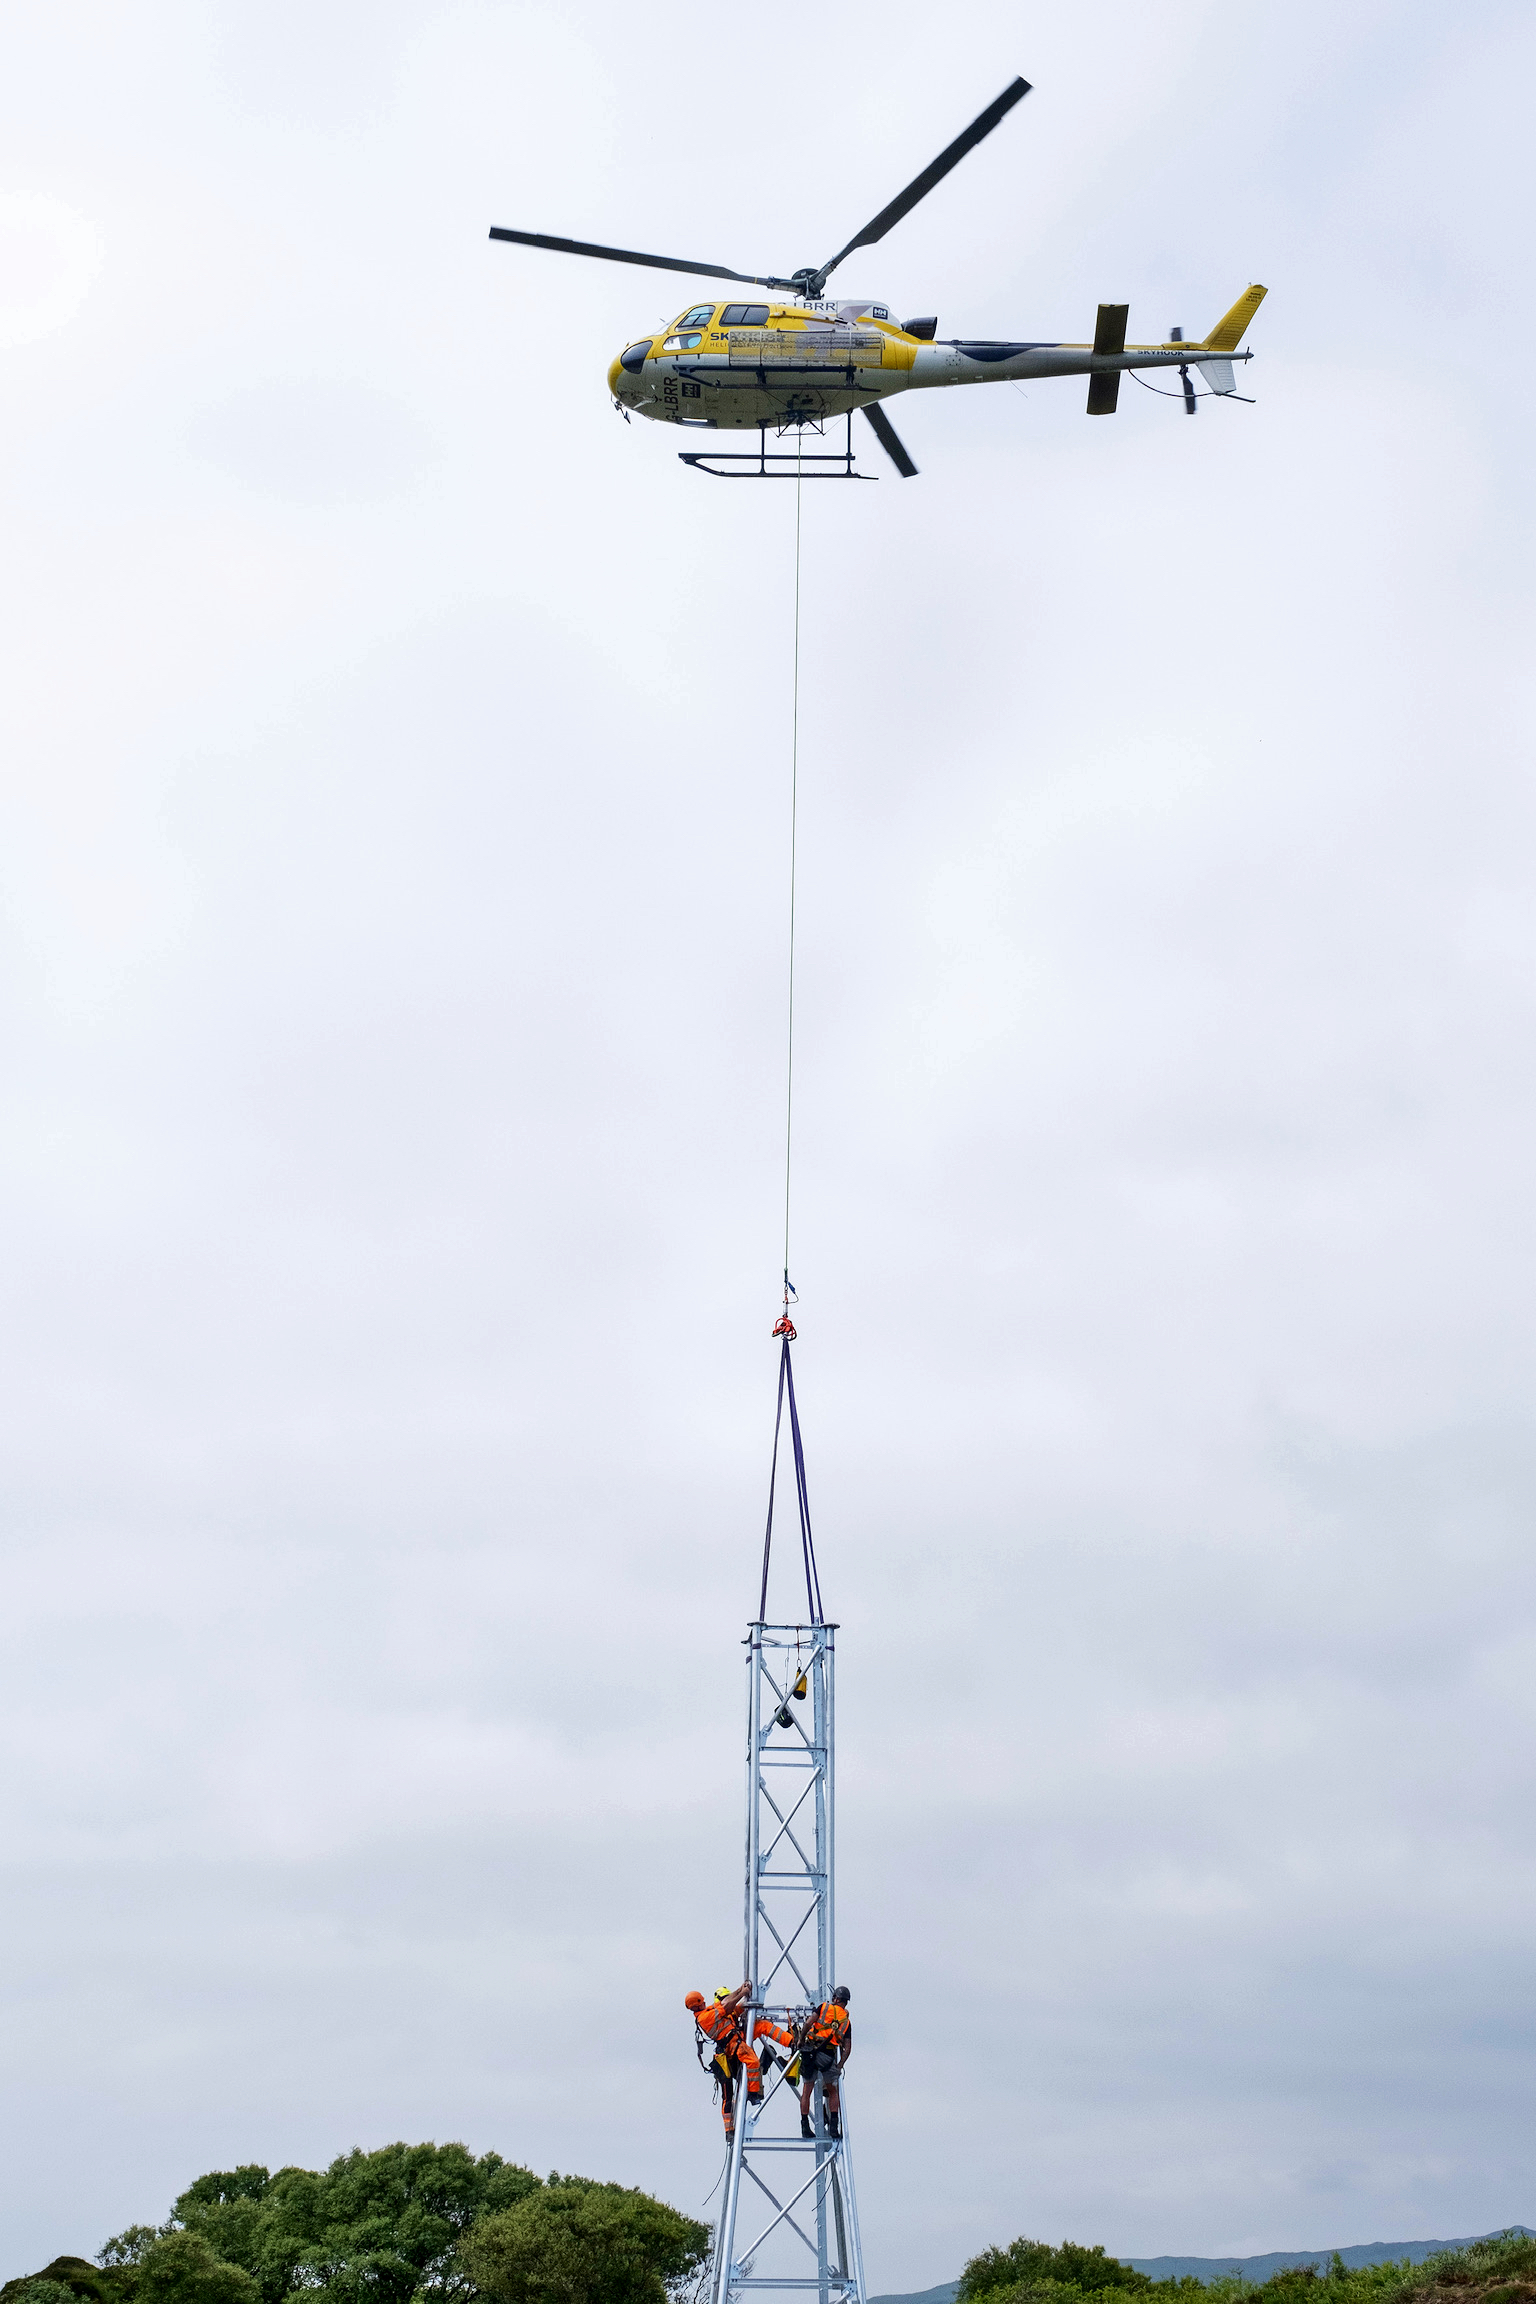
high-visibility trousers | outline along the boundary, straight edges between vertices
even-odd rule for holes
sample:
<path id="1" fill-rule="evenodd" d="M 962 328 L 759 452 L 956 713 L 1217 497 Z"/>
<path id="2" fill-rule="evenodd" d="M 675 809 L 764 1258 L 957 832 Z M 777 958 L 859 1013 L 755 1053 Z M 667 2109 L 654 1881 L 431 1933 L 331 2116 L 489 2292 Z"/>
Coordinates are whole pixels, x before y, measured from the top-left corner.
<path id="1" fill-rule="evenodd" d="M 755 2049 L 744 2044 L 731 2057 L 719 2051 L 713 2059 L 714 2068 L 721 2081 L 722 2095 L 722 2114 L 726 2135 L 730 2136 L 734 2129 L 735 2096 L 736 2080 L 739 2075 L 745 2082 L 749 2102 L 761 2100 L 763 2094 L 761 2064 Z"/>

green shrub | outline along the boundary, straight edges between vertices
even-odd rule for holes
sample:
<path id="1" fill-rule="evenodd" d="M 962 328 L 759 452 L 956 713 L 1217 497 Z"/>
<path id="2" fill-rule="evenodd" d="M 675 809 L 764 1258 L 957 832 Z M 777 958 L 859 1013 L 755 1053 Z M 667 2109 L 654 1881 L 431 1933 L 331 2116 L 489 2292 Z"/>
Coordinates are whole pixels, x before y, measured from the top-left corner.
<path id="1" fill-rule="evenodd" d="M 157 2237 L 144 2248 L 133 2269 L 130 2293 L 133 2304 L 260 2304 L 259 2291 L 248 2273 L 221 2256 L 200 2233 L 190 2230 L 172 2230 Z"/>
<path id="2" fill-rule="evenodd" d="M 0 2288 L 0 2304 L 119 2304 L 120 2291 L 115 2276 L 78 2257 L 62 2254 L 35 2275 L 14 2279 Z"/>
<path id="3" fill-rule="evenodd" d="M 967 2262 L 959 2281 L 958 2304 L 975 2304 L 975 2300 L 1023 2289 L 1070 2287 L 1089 2296 L 1109 2288 L 1148 2291 L 1155 2285 L 1149 2276 L 1106 2255 L 1103 2245 L 1088 2247 L 1064 2241 L 1058 2248 L 1020 2236 L 1005 2248 L 991 2247 Z"/>
<path id="4" fill-rule="evenodd" d="M 1337 2253 L 1325 2268 L 1310 2264 L 1280 2270 L 1260 2285 L 1233 2273 L 1204 2284 L 1190 2277 L 1159 2283 L 1093 2248 L 1064 2243 L 1059 2249 L 1023 2238 L 983 2251 L 965 2266 L 959 2286 L 959 2304 L 1072 2304 L 1075 2297 L 1094 2297 L 1097 2304 L 1116 2304 L 1102 2293 L 1110 2289 L 1156 2290 L 1148 2304 L 1236 2304 L 1382 2304 L 1536 2304 L 1536 2239 L 1514 2230 L 1414 2264 L 1403 2261 L 1348 2268 Z"/>
<path id="5" fill-rule="evenodd" d="M 668 2304 L 669 2294 L 701 2264 L 709 2247 L 709 2228 L 639 2191 L 564 2177 L 476 2224 L 462 2246 L 462 2261 L 479 2290 L 498 2304 Z"/>

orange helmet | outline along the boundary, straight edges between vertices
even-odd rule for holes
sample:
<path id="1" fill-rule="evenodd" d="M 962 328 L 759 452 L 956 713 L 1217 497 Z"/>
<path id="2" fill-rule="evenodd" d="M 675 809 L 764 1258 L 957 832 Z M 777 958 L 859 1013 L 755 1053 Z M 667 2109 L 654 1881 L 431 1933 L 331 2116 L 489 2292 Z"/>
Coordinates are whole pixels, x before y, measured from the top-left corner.
<path id="1" fill-rule="evenodd" d="M 706 2004 L 703 1994 L 697 1990 L 692 1990 L 685 1996 L 685 2007 L 694 2011 L 704 2008 Z"/>

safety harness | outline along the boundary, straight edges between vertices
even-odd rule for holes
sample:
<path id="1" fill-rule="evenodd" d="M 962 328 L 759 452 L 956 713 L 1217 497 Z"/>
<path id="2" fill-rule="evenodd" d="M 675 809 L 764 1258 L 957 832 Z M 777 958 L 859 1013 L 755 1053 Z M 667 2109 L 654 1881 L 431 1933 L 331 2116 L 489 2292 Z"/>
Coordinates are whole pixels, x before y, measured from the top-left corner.
<path id="1" fill-rule="evenodd" d="M 711 2078 L 718 2094 L 724 2077 L 734 2079 L 738 2074 L 740 2051 L 745 2045 L 745 2023 L 739 2013 L 734 2013 L 721 2035 L 708 2034 L 695 2014 L 695 2034 L 696 2054 L 701 2070 Z"/>
<path id="2" fill-rule="evenodd" d="M 841 2049 L 850 2021 L 846 2010 L 836 2001 L 828 2001 L 819 2008 L 805 2035 L 805 2045 L 810 2046 L 828 2046 Z"/>
<path id="3" fill-rule="evenodd" d="M 801 2034 L 802 2069 L 807 2076 L 820 2078 L 829 2083 L 836 2079 L 841 2063 L 841 2051 L 850 2025 L 847 2016 L 838 2003 L 824 2003 L 807 2021 Z"/>

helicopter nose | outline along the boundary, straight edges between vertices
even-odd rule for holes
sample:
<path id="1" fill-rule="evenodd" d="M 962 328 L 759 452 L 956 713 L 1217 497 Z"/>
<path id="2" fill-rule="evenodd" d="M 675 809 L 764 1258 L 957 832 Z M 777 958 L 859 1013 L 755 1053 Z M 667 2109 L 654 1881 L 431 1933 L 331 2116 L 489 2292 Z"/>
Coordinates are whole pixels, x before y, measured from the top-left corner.
<path id="1" fill-rule="evenodd" d="M 644 362 L 654 347 L 649 339 L 631 345 L 613 360 L 608 371 L 609 392 L 616 397 L 623 394 L 627 385 L 632 393 L 639 381 Z"/>

